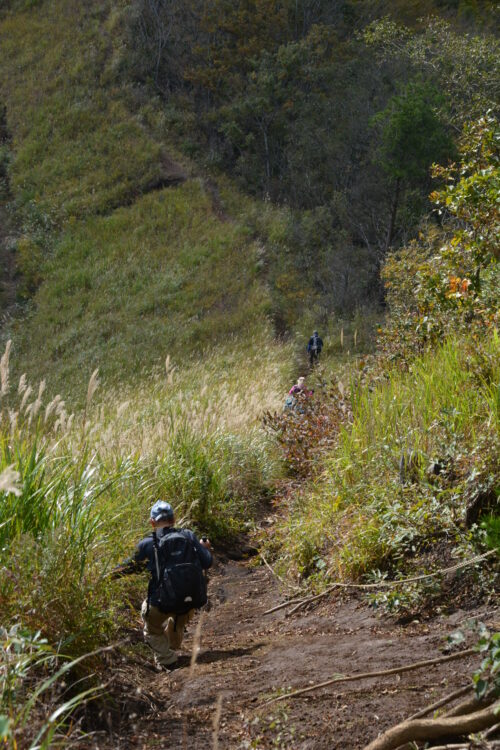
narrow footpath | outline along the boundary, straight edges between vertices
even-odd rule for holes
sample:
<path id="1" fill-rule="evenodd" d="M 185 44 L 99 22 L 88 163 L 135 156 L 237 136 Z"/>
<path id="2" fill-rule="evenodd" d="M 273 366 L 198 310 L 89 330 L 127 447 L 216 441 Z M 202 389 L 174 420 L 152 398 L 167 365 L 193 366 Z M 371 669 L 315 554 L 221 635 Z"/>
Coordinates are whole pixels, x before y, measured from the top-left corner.
<path id="1" fill-rule="evenodd" d="M 441 656 L 449 633 L 468 617 L 489 617 L 486 608 L 469 612 L 459 610 L 428 622 L 415 621 L 403 626 L 373 610 L 362 597 L 339 597 L 317 604 L 314 608 L 287 618 L 283 610 L 269 615 L 262 614 L 286 597 L 280 586 L 268 569 L 248 562 L 219 561 L 211 572 L 209 610 L 202 613 L 201 629 L 194 620 L 186 636 L 178 668 L 169 674 L 152 671 L 150 654 L 137 637 L 134 662 L 123 666 L 123 678 L 136 687 L 136 696 L 150 707 L 135 712 L 133 700 L 119 722 L 110 723 L 111 735 L 97 745 L 124 750 L 154 748 L 182 749 L 215 748 L 226 750 L 282 748 L 289 750 L 361 750 L 378 733 L 466 683 L 478 660 L 475 656 L 409 673 L 375 678 L 326 688 L 283 702 L 262 706 L 266 699 L 334 677 L 387 669 Z M 190 663 L 198 641 L 200 649 L 194 667 Z"/>

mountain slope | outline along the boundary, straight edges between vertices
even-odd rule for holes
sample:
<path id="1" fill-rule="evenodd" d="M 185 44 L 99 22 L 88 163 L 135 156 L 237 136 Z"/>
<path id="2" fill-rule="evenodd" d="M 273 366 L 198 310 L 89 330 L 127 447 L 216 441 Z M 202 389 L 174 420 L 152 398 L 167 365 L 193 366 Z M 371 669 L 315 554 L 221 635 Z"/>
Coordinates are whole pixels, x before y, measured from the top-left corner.
<path id="1" fill-rule="evenodd" d="M 227 216 L 223 200 L 239 209 L 239 198 L 230 185 L 220 189 L 174 152 L 163 125 L 161 111 L 121 81 L 123 3 L 44 0 L 25 12 L 12 10 L 0 22 L 1 101 L 5 104 L 11 140 L 10 184 L 19 224 L 18 263 L 29 284 L 33 274 L 43 279 L 33 299 L 29 315 L 14 327 L 14 350 L 24 369 L 34 375 L 45 375 L 66 393 L 98 366 L 107 378 L 125 380 L 156 368 L 168 352 L 181 360 L 231 336 L 270 335 L 267 322 L 268 296 L 259 274 L 257 247 L 244 223 Z"/>

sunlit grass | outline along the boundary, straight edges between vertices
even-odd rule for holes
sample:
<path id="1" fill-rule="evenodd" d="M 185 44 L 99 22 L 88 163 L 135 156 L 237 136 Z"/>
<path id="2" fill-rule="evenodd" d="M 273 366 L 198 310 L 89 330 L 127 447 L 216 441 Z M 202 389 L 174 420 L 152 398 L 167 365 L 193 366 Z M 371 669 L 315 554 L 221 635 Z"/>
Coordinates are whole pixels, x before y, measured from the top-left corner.
<path id="1" fill-rule="evenodd" d="M 121 68 L 124 63 L 124 16 L 129 10 L 127 3 L 67 3 L 62 0 L 47 0 L 6 15 L 0 21 L 1 101 L 5 103 L 9 130 L 12 135 L 10 181 L 19 232 L 16 257 L 22 274 L 21 289 L 39 286 L 26 316 L 12 326 L 16 367 L 33 379 L 45 378 L 50 389 L 83 405 L 82 384 L 97 367 L 106 385 L 140 382 L 159 372 L 169 354 L 186 369 L 213 345 L 227 349 L 234 342 L 269 336 L 270 297 L 259 260 L 260 246 L 245 218 L 247 211 L 259 209 L 225 180 L 221 180 L 221 210 L 214 209 L 215 179 L 210 182 L 179 154 L 170 139 L 159 104 L 128 84 Z M 185 176 L 184 183 L 151 191 L 172 168 Z"/>
<path id="2" fill-rule="evenodd" d="M 353 421 L 341 431 L 337 445 L 323 457 L 323 470 L 314 482 L 294 501 L 278 535 L 282 541 L 282 564 L 297 574 L 324 574 L 327 569 L 332 577 L 356 576 L 392 563 L 436 538 L 446 537 L 467 543 L 467 531 L 464 524 L 466 507 L 476 492 L 493 488 L 498 481 L 498 456 L 499 434 L 498 386 L 500 379 L 499 337 L 495 334 L 484 342 L 462 340 L 447 343 L 436 351 L 416 360 L 407 374 L 393 369 L 377 386 L 352 386 Z"/>

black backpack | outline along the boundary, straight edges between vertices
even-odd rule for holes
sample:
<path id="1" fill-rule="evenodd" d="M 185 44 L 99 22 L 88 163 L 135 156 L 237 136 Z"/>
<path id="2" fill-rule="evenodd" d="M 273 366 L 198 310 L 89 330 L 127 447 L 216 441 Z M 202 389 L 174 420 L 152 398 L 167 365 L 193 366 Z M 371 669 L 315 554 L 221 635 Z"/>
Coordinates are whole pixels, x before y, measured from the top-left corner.
<path id="1" fill-rule="evenodd" d="M 192 540 L 184 530 L 174 530 L 158 539 L 154 533 L 153 538 L 155 557 L 155 575 L 154 587 L 160 610 L 166 613 L 183 614 L 194 608 L 201 608 L 207 601 L 207 591 L 206 582 L 197 553 Z"/>

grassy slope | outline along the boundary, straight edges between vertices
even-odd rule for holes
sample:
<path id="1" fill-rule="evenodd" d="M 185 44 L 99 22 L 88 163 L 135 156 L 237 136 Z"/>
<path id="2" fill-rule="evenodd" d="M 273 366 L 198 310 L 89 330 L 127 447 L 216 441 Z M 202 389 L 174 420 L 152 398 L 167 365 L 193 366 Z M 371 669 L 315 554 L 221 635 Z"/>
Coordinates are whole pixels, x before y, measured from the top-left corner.
<path id="1" fill-rule="evenodd" d="M 395 367 L 375 386 L 354 388 L 352 399 L 352 424 L 344 426 L 335 447 L 324 452 L 322 472 L 291 503 L 289 513 L 272 544 L 281 547 L 281 566 L 298 576 L 312 574 L 324 585 L 326 569 L 332 579 L 356 577 L 374 570 L 400 569 L 429 565 L 428 558 L 434 544 L 447 542 L 457 558 L 472 556 L 486 542 L 479 531 L 465 526 L 466 508 L 476 499 L 498 491 L 500 416 L 499 368 L 500 340 L 495 332 L 483 342 L 465 339 L 451 341 L 416 360 L 408 373 Z M 398 602 L 410 603 L 415 590 L 397 593 Z M 434 464 L 440 465 L 436 474 Z"/>
<path id="2" fill-rule="evenodd" d="M 10 183 L 23 233 L 19 246 L 28 269 L 42 254 L 42 281 L 27 316 L 11 326 L 13 366 L 28 373 L 30 386 L 19 394 L 14 387 L 0 401 L 0 472 L 12 465 L 18 473 L 16 492 L 3 493 L 0 508 L 0 596 L 4 625 L 21 618 L 23 625 L 77 655 L 117 636 L 130 584 L 113 583 L 103 575 L 129 553 L 146 530 L 151 498 L 166 497 L 175 505 L 180 519 L 222 544 L 253 521 L 260 501 L 281 469 L 258 424 L 258 413 L 281 403 L 284 382 L 290 377 L 291 348 L 276 342 L 265 348 L 261 339 L 272 340 L 268 295 L 259 270 L 260 249 L 242 217 L 260 207 L 239 195 L 226 181 L 215 187 L 175 154 L 162 125 L 161 112 L 120 81 L 122 4 L 108 0 L 40 0 L 27 10 L 0 15 L 0 100 L 6 104 L 14 158 Z M 98 366 L 105 384 L 84 414 L 71 423 L 61 400 L 49 401 L 58 389 L 73 407 L 84 400 L 89 374 Z M 170 173 L 187 176 L 180 185 L 150 190 Z M 35 382 L 44 376 L 49 383 L 45 395 Z M 18 707 L 6 709 L 0 700 L 0 713 L 16 714 Z M 28 745 L 21 727 L 18 744 Z M 163 364 L 170 354 L 167 373 Z"/>
<path id="3" fill-rule="evenodd" d="M 13 195 L 27 231 L 22 241 L 35 258 L 41 234 L 51 249 L 41 264 L 44 280 L 35 297 L 31 314 L 14 329 L 14 356 L 31 375 L 44 376 L 66 395 L 98 366 L 105 377 L 115 383 L 136 378 L 158 367 L 168 352 L 178 362 L 232 336 L 245 340 L 251 335 L 270 336 L 267 320 L 268 296 L 258 274 L 256 247 L 243 221 L 221 214 L 220 205 L 214 208 L 213 191 L 188 163 L 181 163 L 168 141 L 159 112 L 120 81 L 122 15 L 126 3 L 44 0 L 26 12 L 11 12 L 0 23 L 1 100 L 6 104 L 15 157 L 11 177 Z M 188 176 L 184 184 L 150 192 L 150 186 L 165 176 L 172 167 Z M 226 186 L 231 209 L 238 211 L 238 195 Z"/>

